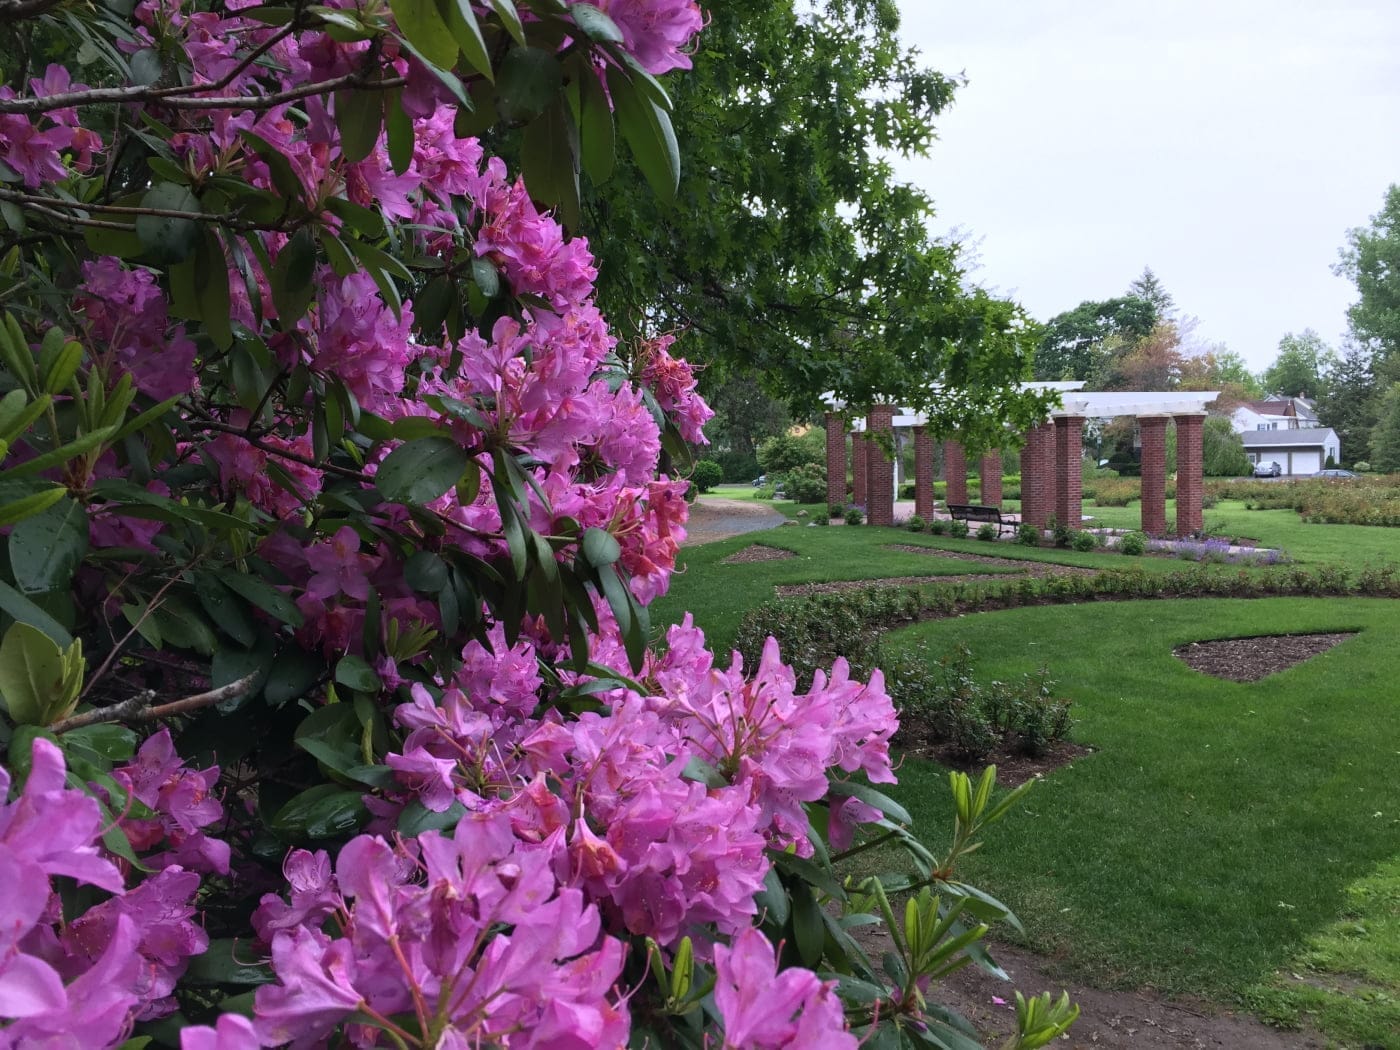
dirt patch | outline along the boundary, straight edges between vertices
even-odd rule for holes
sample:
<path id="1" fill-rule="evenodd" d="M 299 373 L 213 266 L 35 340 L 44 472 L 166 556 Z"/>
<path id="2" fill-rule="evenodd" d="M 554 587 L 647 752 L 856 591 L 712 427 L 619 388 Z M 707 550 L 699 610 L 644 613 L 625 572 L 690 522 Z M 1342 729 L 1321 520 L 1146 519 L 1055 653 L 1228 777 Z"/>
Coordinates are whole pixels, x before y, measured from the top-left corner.
<path id="1" fill-rule="evenodd" d="M 761 544 L 753 544 L 736 552 L 729 556 L 721 559 L 721 564 L 745 564 L 790 559 L 796 556 L 793 551 Z"/>
<path id="2" fill-rule="evenodd" d="M 1269 636 L 1205 641 L 1186 644 L 1175 649 L 1173 654 L 1195 670 L 1220 678 L 1238 682 L 1252 682 L 1310 659 L 1354 636 L 1353 632 L 1317 634 Z"/>
<path id="3" fill-rule="evenodd" d="M 1044 754 L 1033 757 L 1009 746 L 1002 746 L 971 762 L 944 741 L 934 741 L 917 726 L 911 728 L 902 723 L 894 742 L 903 752 L 932 760 L 946 767 L 961 770 L 976 778 L 989 764 L 997 767 L 997 786 L 1014 787 L 1072 763 L 1095 752 L 1096 748 L 1064 741 L 1056 742 L 1048 747 Z"/>
<path id="4" fill-rule="evenodd" d="M 1166 1000 L 1146 991 L 1110 992 L 1066 982 L 1055 961 L 1006 945 L 990 945 L 991 953 L 1011 978 L 1008 984 L 974 966 L 966 966 L 938 986 L 934 997 L 956 1009 L 978 1029 L 987 1045 L 994 1046 L 1015 1031 L 1014 988 L 1029 996 L 1050 990 L 1056 997 L 1063 988 L 1081 1008 L 1081 1015 L 1065 1038 L 1052 1045 L 1067 1050 L 1305 1050 L 1328 1045 L 1312 1033 L 1284 1031 L 1270 1027 L 1249 1016 L 1233 1013 L 1211 1003 L 1188 999 Z"/>

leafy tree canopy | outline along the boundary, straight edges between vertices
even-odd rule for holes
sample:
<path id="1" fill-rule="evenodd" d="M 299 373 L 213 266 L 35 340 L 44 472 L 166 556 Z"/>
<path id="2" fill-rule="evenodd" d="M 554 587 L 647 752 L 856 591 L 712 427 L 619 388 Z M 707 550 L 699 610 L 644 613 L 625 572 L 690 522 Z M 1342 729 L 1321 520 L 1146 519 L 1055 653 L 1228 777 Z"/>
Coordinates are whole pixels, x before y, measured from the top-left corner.
<path id="1" fill-rule="evenodd" d="M 1299 334 L 1287 333 L 1280 340 L 1278 354 L 1273 363 L 1263 372 L 1262 381 L 1268 394 L 1277 394 L 1289 397 L 1298 396 L 1317 397 L 1324 384 L 1323 377 L 1335 358 L 1334 352 L 1316 331 L 1309 328 Z"/>
<path id="2" fill-rule="evenodd" d="M 1387 190 L 1382 210 L 1372 217 L 1369 225 L 1348 230 L 1336 272 L 1352 280 L 1357 285 L 1358 299 L 1347 311 L 1352 333 L 1368 345 L 1375 354 L 1384 359 L 1400 356 L 1400 213 L 1400 184 L 1392 184 Z"/>
<path id="3" fill-rule="evenodd" d="M 888 156 L 922 154 L 932 146 L 934 120 L 952 101 L 956 80 L 927 69 L 898 39 L 898 10 L 887 0 L 826 0 L 811 6 L 791 0 L 715 5 L 690 75 L 674 87 L 675 120 L 688 131 L 680 146 L 683 170 L 675 208 L 637 191 L 637 172 L 624 162 L 613 179 L 587 190 L 583 209 L 591 227 L 611 234 L 600 250 L 600 301 L 614 319 L 645 331 L 686 328 L 693 358 L 709 363 L 711 383 L 737 370 L 756 377 L 803 415 L 818 409 L 820 394 L 831 390 L 855 406 L 886 398 L 930 408 L 937 426 L 999 429 L 998 413 L 1024 414 L 1036 400 L 996 394 L 1027 375 L 1030 326 L 1017 306 L 964 286 L 956 247 L 935 241 L 928 232 L 933 205 L 920 190 L 894 181 Z M 973 393 L 955 403 L 930 392 L 934 383 Z"/>
<path id="4" fill-rule="evenodd" d="M 1041 380 L 1084 380 L 1093 388 L 1099 387 L 1109 375 L 1113 356 L 1147 337 L 1162 318 L 1159 308 L 1150 300 L 1131 294 L 1103 301 L 1088 301 L 1051 319 L 1044 327 L 1034 358 L 1034 376 Z"/>

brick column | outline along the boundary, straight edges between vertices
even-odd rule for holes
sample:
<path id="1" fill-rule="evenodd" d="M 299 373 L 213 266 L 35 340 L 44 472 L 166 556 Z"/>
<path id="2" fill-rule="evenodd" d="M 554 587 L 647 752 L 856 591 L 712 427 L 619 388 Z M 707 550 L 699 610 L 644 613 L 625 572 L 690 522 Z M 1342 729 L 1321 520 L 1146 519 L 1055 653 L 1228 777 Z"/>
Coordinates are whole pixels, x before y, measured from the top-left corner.
<path id="1" fill-rule="evenodd" d="M 1033 427 L 1026 432 L 1024 444 L 1020 454 L 1022 503 L 1020 519 L 1024 522 L 1043 528 L 1048 518 L 1055 512 L 1055 442 L 1053 425 L 1047 422 Z"/>
<path id="2" fill-rule="evenodd" d="M 944 442 L 944 478 L 946 482 L 946 503 L 967 505 L 967 470 L 965 449 L 958 441 L 949 440 Z"/>
<path id="3" fill-rule="evenodd" d="M 1166 430 L 1168 419 L 1164 416 L 1147 416 L 1138 419 L 1141 437 L 1141 527 L 1144 532 L 1155 537 L 1165 536 L 1166 530 L 1165 494 L 1166 466 Z"/>
<path id="4" fill-rule="evenodd" d="M 894 512 L 894 461 L 888 457 L 884 447 L 877 440 L 867 440 L 867 519 L 871 525 L 889 526 L 893 524 Z M 892 444 L 893 438 L 893 405 L 875 405 L 870 408 L 867 418 L 869 434 L 882 436 Z"/>
<path id="5" fill-rule="evenodd" d="M 1082 525 L 1082 455 L 1083 417 L 1059 416 L 1054 419 L 1056 458 L 1055 480 L 1056 484 L 1055 517 L 1060 524 L 1077 529 Z"/>
<path id="6" fill-rule="evenodd" d="M 914 446 L 915 464 L 914 473 L 915 495 L 915 514 L 927 521 L 932 519 L 934 511 L 933 482 L 934 462 L 934 447 L 932 438 L 926 427 L 915 427 L 914 432 Z"/>
<path id="7" fill-rule="evenodd" d="M 846 502 L 847 483 L 846 478 L 846 435 L 843 418 L 839 414 L 828 412 L 825 417 L 827 485 L 827 505 L 845 506 Z"/>
<path id="8" fill-rule="evenodd" d="M 852 503 L 865 506 L 867 502 L 867 466 L 866 445 L 863 433 L 859 432 L 851 432 L 852 483 Z"/>
<path id="9" fill-rule="evenodd" d="M 1178 536 L 1183 537 L 1201 531 L 1203 525 L 1202 512 L 1203 480 L 1203 415 L 1175 415 L 1177 441 L 1176 525 Z"/>
<path id="10" fill-rule="evenodd" d="M 1002 457 L 1000 449 L 982 453 L 979 466 L 980 486 L 980 501 L 982 505 L 1000 508 L 1002 503 Z"/>

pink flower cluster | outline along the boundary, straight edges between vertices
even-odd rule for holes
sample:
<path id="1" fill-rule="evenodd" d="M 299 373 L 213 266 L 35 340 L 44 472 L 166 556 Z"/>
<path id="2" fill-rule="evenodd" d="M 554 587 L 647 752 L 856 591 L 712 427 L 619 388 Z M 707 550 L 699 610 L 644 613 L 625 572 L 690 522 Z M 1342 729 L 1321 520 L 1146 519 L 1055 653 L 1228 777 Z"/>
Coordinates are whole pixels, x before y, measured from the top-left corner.
<path id="1" fill-rule="evenodd" d="M 142 743 L 133 762 L 113 769 L 112 778 L 152 815 L 148 817 L 135 817 L 129 804 L 119 823 L 135 851 L 145 854 L 160 849 L 145 858 L 144 863 L 160 868 L 176 865 L 205 874 L 229 874 L 230 848 L 225 841 L 207 836 L 204 829 L 223 819 L 223 806 L 213 794 L 220 774 L 217 765 L 203 770 L 190 770 L 176 753 L 169 729 L 162 729 Z"/>
<path id="2" fill-rule="evenodd" d="M 641 381 L 651 392 L 662 409 L 675 420 L 683 438 L 688 442 L 709 444 L 702 428 L 715 414 L 698 394 L 696 377 L 690 365 L 683 360 L 671 356 L 669 350 L 676 337 L 669 333 L 645 342 L 639 347 L 638 356 L 642 366 Z"/>
<path id="3" fill-rule="evenodd" d="M 150 269 L 126 267 L 116 258 L 106 257 L 82 264 L 83 283 L 77 302 L 85 317 L 87 342 L 96 362 L 116 376 L 128 372 L 137 388 L 158 401 L 190 392 L 197 382 L 194 367 L 196 348 L 181 324 L 170 325 L 165 295 Z"/>
<path id="4" fill-rule="evenodd" d="M 100 137 L 90 130 L 80 127 L 77 109 L 68 107 L 50 110 L 39 124 L 20 114 L 0 114 L 0 160 L 18 175 L 26 187 L 34 189 L 47 182 L 62 181 L 68 174 L 64 162 L 64 153 L 68 154 L 75 168 L 84 170 L 91 166 L 93 152 L 101 146 Z M 86 89 L 86 85 L 72 83 L 68 69 L 53 63 L 47 67 L 44 77 L 30 79 L 31 94 L 36 97 L 48 97 Z M 14 89 L 0 85 L 0 101 L 16 98 Z"/>
<path id="5" fill-rule="evenodd" d="M 200 877 L 177 866 L 168 867 L 126 892 L 121 872 L 100 846 L 105 821 L 96 800 L 68 786 L 63 754 L 47 739 L 34 740 L 30 772 L 20 795 L 9 803 L 10 776 L 0 767 L 0 883 L 7 887 L 0 897 L 0 1021 L 0 1046 L 111 1046 L 123 1041 L 136 1019 L 160 1016 L 174 1008 L 168 995 L 189 960 L 207 948 L 207 937 L 194 919 L 192 903 Z M 52 878 L 63 877 L 114 894 L 65 925 Z"/>
<path id="6" fill-rule="evenodd" d="M 337 1026 L 348 1022 L 356 1046 L 380 1045 L 376 1029 L 396 1030 L 394 1017 L 408 1014 L 433 1047 L 460 1050 L 486 1045 L 551 1048 L 616 1047 L 625 1043 L 630 1024 L 614 987 L 622 969 L 623 944 L 602 933 L 598 913 L 579 889 L 560 883 L 553 870 L 550 844 L 523 846 L 503 814 L 464 818 L 451 837 L 430 831 L 395 847 L 378 837 L 360 836 L 341 849 L 332 878 L 326 855 L 295 854 L 290 863 L 312 875 L 294 889 L 291 904 L 269 896 L 255 918 L 270 946 L 278 983 L 257 990 L 256 1028 L 265 1045 L 318 1046 Z"/>
<path id="7" fill-rule="evenodd" d="M 844 1011 L 831 982 L 822 982 L 810 971 L 799 968 L 778 969 L 775 950 L 760 931 L 751 928 L 738 935 L 731 946 L 717 945 L 714 952 L 716 973 L 715 1004 L 724 1022 L 723 1050 L 856 1050 L 859 1041 L 844 1026 Z"/>

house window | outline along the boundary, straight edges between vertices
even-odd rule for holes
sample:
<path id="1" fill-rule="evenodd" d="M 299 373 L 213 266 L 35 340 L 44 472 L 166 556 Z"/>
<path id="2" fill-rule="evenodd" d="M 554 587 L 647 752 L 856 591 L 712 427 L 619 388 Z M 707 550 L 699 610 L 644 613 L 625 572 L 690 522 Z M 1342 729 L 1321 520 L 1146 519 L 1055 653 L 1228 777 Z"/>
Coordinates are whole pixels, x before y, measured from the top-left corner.
<path id="1" fill-rule="evenodd" d="M 1262 431 L 1268 429 L 1268 425 L 1264 423 L 1259 423 L 1256 427 L 1257 430 Z"/>

